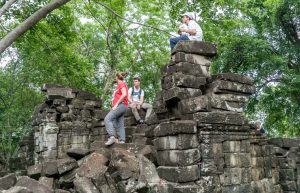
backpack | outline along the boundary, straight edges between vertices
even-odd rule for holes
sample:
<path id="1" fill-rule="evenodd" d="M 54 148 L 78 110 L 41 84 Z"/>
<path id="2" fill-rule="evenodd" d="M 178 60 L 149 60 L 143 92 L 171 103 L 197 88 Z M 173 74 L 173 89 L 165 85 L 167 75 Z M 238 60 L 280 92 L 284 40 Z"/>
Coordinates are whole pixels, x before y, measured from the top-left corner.
<path id="1" fill-rule="evenodd" d="M 142 91 L 141 87 L 139 90 L 139 98 L 140 98 Z M 132 87 L 131 97 L 132 95 L 133 97 L 134 91 L 134 87 Z"/>

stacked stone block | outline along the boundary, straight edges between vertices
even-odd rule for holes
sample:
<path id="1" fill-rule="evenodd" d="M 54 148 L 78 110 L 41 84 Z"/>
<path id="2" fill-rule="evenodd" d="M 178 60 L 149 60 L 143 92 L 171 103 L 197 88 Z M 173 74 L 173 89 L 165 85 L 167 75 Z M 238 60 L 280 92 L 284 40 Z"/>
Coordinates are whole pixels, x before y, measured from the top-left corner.
<path id="1" fill-rule="evenodd" d="M 98 141 L 104 147 L 102 142 L 106 141 L 108 137 L 104 122 L 104 119 L 108 112 L 108 110 L 101 109 L 102 102 L 97 99 L 95 95 L 91 93 L 57 85 L 52 85 L 46 84 L 41 88 L 46 94 L 47 98 L 43 104 L 37 106 L 34 113 L 33 118 L 35 153 L 35 162 L 37 163 L 43 160 L 61 158 L 66 157 L 66 152 L 70 149 L 89 149 L 91 143 Z M 133 143 L 143 145 L 151 145 L 152 141 L 145 135 L 149 128 L 153 128 L 153 126 L 141 125 L 137 125 L 136 121 L 130 109 L 127 110 L 125 118 L 126 143 Z M 140 114 L 143 118 L 145 115 L 145 111 L 140 109 Z"/>
<path id="2" fill-rule="evenodd" d="M 300 192 L 300 164 L 299 160 L 300 156 L 299 147 L 300 143 L 300 139 L 275 138 L 267 141 L 273 147 L 272 152 L 273 179 L 274 183 L 281 185 L 282 191 L 280 192 L 287 193 L 295 193 Z M 279 189 L 277 184 L 277 189 Z M 266 169 L 266 164 L 265 167 Z"/>
<path id="3" fill-rule="evenodd" d="M 96 118 L 101 106 L 101 101 L 97 99 L 95 95 L 90 93 L 56 85 L 51 85 L 45 84 L 41 89 L 46 93 L 47 99 L 44 103 L 36 107 L 33 118 L 33 125 L 35 133 L 35 144 L 36 162 L 42 161 L 42 160 L 62 158 L 66 156 L 66 151 L 71 148 L 89 148 L 91 134 L 91 130 L 101 121 Z"/>
<path id="4" fill-rule="evenodd" d="M 154 129 L 154 134 L 155 138 L 153 142 L 158 152 L 158 172 L 161 178 L 165 179 L 170 182 L 179 183 L 173 191 L 183 191 L 196 192 L 200 191 L 215 192 L 227 192 L 233 189 L 237 192 L 250 189 L 251 175 L 251 157 L 249 145 L 250 132 L 250 128 L 247 121 L 242 114 L 246 102 L 249 96 L 255 92 L 255 88 L 249 78 L 241 75 L 231 73 L 215 75 L 211 75 L 209 70 L 211 57 L 216 55 L 216 46 L 206 42 L 195 42 L 189 41 L 178 43 L 172 53 L 171 62 L 162 68 L 162 89 L 157 95 L 154 104 L 155 112 L 161 123 Z"/>

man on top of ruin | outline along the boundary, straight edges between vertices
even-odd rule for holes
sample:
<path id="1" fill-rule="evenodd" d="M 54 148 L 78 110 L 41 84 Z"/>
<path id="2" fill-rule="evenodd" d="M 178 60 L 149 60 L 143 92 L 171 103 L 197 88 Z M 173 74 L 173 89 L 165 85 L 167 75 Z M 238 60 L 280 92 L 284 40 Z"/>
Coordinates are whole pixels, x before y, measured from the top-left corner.
<path id="1" fill-rule="evenodd" d="M 195 19 L 196 15 L 193 13 L 188 12 L 183 14 L 182 15 L 182 23 L 186 25 L 186 27 L 181 26 L 179 30 L 180 32 L 178 37 L 174 37 L 170 38 L 170 42 L 171 50 L 172 51 L 175 46 L 178 42 L 182 40 L 183 41 L 191 40 L 202 41 L 203 37 L 203 32 L 200 26 L 196 23 Z"/>

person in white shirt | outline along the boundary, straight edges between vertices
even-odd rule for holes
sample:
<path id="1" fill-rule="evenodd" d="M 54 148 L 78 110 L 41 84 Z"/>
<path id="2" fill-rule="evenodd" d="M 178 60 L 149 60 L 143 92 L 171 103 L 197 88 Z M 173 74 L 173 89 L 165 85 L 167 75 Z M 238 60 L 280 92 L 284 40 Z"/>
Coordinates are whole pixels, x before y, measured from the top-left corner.
<path id="1" fill-rule="evenodd" d="M 180 32 L 180 36 L 170 38 L 170 42 L 171 50 L 172 51 L 176 44 L 180 41 L 194 40 L 198 41 L 202 41 L 203 37 L 203 32 L 201 28 L 196 22 L 194 19 L 195 19 L 195 15 L 192 13 L 185 13 L 184 15 L 183 13 L 182 23 L 187 25 L 187 28 L 183 27 L 182 26 L 179 30 Z"/>
<path id="2" fill-rule="evenodd" d="M 140 87 L 140 78 L 135 76 L 133 80 L 134 84 L 133 88 L 129 88 L 128 93 L 129 107 L 131 108 L 135 118 L 140 124 L 144 123 L 144 120 L 142 120 L 139 114 L 138 110 L 142 108 L 142 109 L 146 109 L 146 113 L 145 120 L 147 122 L 150 115 L 151 115 L 153 107 L 151 106 L 153 105 L 144 102 L 144 92 Z"/>

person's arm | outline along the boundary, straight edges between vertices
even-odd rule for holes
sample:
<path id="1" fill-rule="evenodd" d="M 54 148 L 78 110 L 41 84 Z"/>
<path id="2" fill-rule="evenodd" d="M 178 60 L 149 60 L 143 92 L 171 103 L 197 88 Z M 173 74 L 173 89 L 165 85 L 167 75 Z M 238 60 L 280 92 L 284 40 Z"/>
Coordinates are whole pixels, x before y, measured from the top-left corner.
<path id="1" fill-rule="evenodd" d="M 141 108 L 144 101 L 144 91 L 142 91 L 140 98 L 139 103 L 137 107 L 137 109 L 140 109 Z"/>
<path id="2" fill-rule="evenodd" d="M 121 90 L 122 94 L 118 101 L 117 101 L 115 105 L 112 109 L 115 110 L 119 104 L 123 101 L 125 97 L 127 97 L 126 89 L 124 86 Z"/>
<path id="3" fill-rule="evenodd" d="M 144 102 L 144 95 L 141 95 L 140 99 L 140 103 L 138 104 L 142 105 Z"/>
<path id="4" fill-rule="evenodd" d="M 185 32 L 190 34 L 191 35 L 196 35 L 197 32 L 196 29 L 181 29 L 181 32 Z"/>
<path id="5" fill-rule="evenodd" d="M 133 101 L 131 93 L 131 90 L 129 88 L 128 95 L 128 99 L 129 103 L 132 103 Z"/>

